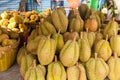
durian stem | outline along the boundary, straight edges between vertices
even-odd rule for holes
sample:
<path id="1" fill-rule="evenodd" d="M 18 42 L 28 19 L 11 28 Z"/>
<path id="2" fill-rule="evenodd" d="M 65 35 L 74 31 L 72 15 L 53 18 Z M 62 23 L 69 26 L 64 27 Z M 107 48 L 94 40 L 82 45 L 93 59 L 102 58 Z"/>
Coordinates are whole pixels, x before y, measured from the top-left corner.
<path id="1" fill-rule="evenodd" d="M 38 30 L 39 26 L 38 24 L 35 29 Z"/>
<path id="2" fill-rule="evenodd" d="M 28 54 L 26 49 L 24 49 L 25 53 L 26 56 Z"/>
<path id="3" fill-rule="evenodd" d="M 97 53 L 95 53 L 95 59 L 97 59 Z"/>
<path id="4" fill-rule="evenodd" d="M 57 56 L 55 54 L 55 60 L 53 61 L 57 62 Z"/>
<path id="5" fill-rule="evenodd" d="M 73 12 L 74 16 L 75 14 L 76 13 L 74 8 L 72 8 Z"/>
<path id="6" fill-rule="evenodd" d="M 98 32 L 99 34 L 101 30 L 101 29 L 99 27 Z"/>
<path id="7" fill-rule="evenodd" d="M 40 22 L 43 23 L 44 21 L 43 17 L 41 20 L 40 18 Z"/>
<path id="8" fill-rule="evenodd" d="M 114 35 L 117 35 L 115 29 L 114 31 Z"/>
<path id="9" fill-rule="evenodd" d="M 33 60 L 33 67 L 36 68 L 36 60 Z"/>
<path id="10" fill-rule="evenodd" d="M 106 35 L 106 40 L 105 38 L 106 42 L 108 39 L 108 35 Z"/>
<path id="11" fill-rule="evenodd" d="M 39 25 L 37 25 L 35 29 L 36 29 L 36 33 L 38 34 L 39 30 Z"/>
<path id="12" fill-rule="evenodd" d="M 116 59 L 118 57 L 116 52 L 115 54 L 114 52 L 114 58 Z"/>
<path id="13" fill-rule="evenodd" d="M 0 53 L 0 59 L 2 59 L 2 53 Z"/>
<path id="14" fill-rule="evenodd" d="M 76 18 L 79 18 L 79 14 L 77 12 L 76 14 Z"/>
<path id="15" fill-rule="evenodd" d="M 115 21 L 115 18 L 113 16 L 112 21 Z"/>
<path id="16" fill-rule="evenodd" d="M 82 40 L 83 36 L 83 32 L 80 33 L 80 37 Z"/>
<path id="17" fill-rule="evenodd" d="M 58 34 L 60 34 L 61 30 L 59 28 Z"/>
<path id="18" fill-rule="evenodd" d="M 57 8 L 57 6 L 55 6 L 54 9 L 55 11 Z"/>
<path id="19" fill-rule="evenodd" d="M 79 71 L 79 75 L 78 80 L 80 80 L 81 74 L 81 73 L 78 62 L 77 62 L 75 66 L 77 67 Z"/>
<path id="20" fill-rule="evenodd" d="M 86 32 L 88 32 L 88 28 L 86 28 Z"/>
<path id="21" fill-rule="evenodd" d="M 26 42 L 25 41 L 23 45 L 25 49 L 26 46 Z"/>
<path id="22" fill-rule="evenodd" d="M 70 31 L 71 32 L 73 32 L 72 28 Z"/>
<path id="23" fill-rule="evenodd" d="M 73 42 L 76 41 L 77 36 L 76 33 L 73 39 Z"/>
<path id="24" fill-rule="evenodd" d="M 78 66 L 78 61 L 75 66 L 79 67 Z"/>
<path id="25" fill-rule="evenodd" d="M 51 36 L 51 33 L 48 37 L 49 40 Z"/>

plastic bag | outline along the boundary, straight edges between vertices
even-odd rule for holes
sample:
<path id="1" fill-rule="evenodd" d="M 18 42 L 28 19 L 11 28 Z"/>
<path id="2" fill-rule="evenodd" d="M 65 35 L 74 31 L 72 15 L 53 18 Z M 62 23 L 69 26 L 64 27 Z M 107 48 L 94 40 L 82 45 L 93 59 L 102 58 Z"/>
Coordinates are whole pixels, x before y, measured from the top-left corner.
<path id="1" fill-rule="evenodd" d="M 118 10 L 118 17 L 117 15 L 116 20 L 120 20 L 120 0 L 114 0 L 114 2 Z"/>
<path id="2" fill-rule="evenodd" d="M 80 4 L 80 0 L 67 0 L 70 8 L 78 8 L 78 7 Z"/>

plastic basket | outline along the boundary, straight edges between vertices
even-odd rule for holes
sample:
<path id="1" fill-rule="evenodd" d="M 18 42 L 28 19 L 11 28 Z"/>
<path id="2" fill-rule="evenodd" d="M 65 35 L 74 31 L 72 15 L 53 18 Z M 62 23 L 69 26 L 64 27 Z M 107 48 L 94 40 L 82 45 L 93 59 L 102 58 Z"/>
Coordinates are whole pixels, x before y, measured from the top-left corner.
<path id="1" fill-rule="evenodd" d="M 0 47 L 0 72 L 3 71 L 4 71 L 11 67 L 15 61 L 17 53 L 20 40 L 19 40 L 13 45 L 2 47 Z"/>

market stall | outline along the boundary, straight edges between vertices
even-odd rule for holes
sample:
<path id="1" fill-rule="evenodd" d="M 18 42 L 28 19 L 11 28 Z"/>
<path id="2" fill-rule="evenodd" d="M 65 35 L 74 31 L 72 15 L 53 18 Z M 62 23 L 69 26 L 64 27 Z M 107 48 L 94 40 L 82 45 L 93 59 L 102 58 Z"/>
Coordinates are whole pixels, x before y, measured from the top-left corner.
<path id="1" fill-rule="evenodd" d="M 68 1 L 60 0 L 52 0 L 47 3 L 43 2 L 48 0 L 35 0 L 35 2 L 28 1 L 32 6 L 30 8 L 30 5 L 26 6 L 28 2 L 27 0 L 21 0 L 18 10 L 5 10 L 0 13 L 0 80 L 120 80 L 120 74 L 119 76 L 120 70 L 120 36 L 119 17 L 118 19 L 119 14 L 119 10 L 116 6 L 115 2 L 111 0 L 103 0 L 105 3 L 101 3 L 102 0 L 87 0 L 89 1 L 83 0 L 66 0 Z"/>

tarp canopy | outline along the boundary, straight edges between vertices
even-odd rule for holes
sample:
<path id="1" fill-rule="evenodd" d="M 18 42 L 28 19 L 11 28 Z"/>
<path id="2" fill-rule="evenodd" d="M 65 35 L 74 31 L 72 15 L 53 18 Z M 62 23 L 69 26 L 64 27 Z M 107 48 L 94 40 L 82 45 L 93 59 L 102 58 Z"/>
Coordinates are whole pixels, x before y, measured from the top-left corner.
<path id="1" fill-rule="evenodd" d="M 4 11 L 5 10 L 18 10 L 19 9 L 19 5 L 21 0 L 0 0 L 0 13 Z"/>

